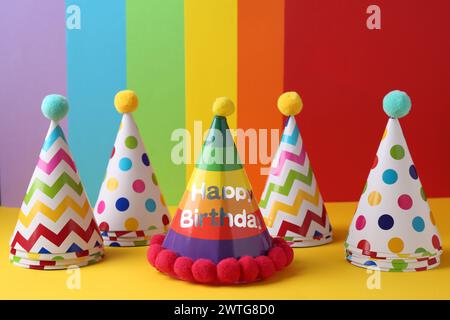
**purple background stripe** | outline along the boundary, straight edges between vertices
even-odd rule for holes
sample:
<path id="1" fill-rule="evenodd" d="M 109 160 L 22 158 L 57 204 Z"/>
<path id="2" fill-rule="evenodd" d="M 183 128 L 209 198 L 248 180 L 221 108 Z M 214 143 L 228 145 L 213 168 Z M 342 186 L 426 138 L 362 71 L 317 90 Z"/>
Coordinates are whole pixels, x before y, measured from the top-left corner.
<path id="1" fill-rule="evenodd" d="M 41 101 L 45 95 L 52 93 L 66 94 L 66 53 L 65 30 L 65 2 L 60 0 L 48 0 L 44 1 L 28 0 L 10 1 L 2 5 L 5 9 L 0 20 L 0 55 L 1 59 L 0 68 L 0 168 L 0 196 L 2 200 L 1 204 L 5 206 L 20 206 L 30 178 L 38 159 L 40 148 L 44 140 L 49 123 L 42 115 L 40 109 Z"/>

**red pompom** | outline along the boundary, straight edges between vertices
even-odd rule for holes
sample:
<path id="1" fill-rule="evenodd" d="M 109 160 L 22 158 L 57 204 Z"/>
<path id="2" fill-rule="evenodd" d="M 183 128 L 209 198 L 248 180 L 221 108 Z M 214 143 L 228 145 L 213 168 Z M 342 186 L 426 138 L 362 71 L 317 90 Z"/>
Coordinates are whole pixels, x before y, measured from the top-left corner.
<path id="1" fill-rule="evenodd" d="M 239 282 L 240 276 L 240 266 L 238 262 L 235 258 L 228 258 L 221 260 L 217 265 L 217 274 L 218 280 L 222 283 L 230 284 Z"/>
<path id="2" fill-rule="evenodd" d="M 155 261 L 157 256 L 160 252 L 162 249 L 161 245 L 157 244 L 153 244 L 149 246 L 147 252 L 147 258 L 149 262 L 152 266 L 155 266 Z"/>
<path id="3" fill-rule="evenodd" d="M 173 274 L 173 269 L 175 261 L 177 257 L 176 253 L 170 250 L 164 249 L 157 256 L 155 262 L 155 267 L 160 271 L 164 273 L 171 274 Z"/>
<path id="4" fill-rule="evenodd" d="M 294 258 L 294 252 L 292 248 L 287 244 L 281 246 L 286 256 L 286 261 L 287 259 L 286 266 L 287 266 L 291 264 Z"/>
<path id="5" fill-rule="evenodd" d="M 191 258 L 187 257 L 178 257 L 175 261 L 173 269 L 176 276 L 177 276 L 181 279 L 187 281 L 193 281 L 194 279 L 193 275 L 192 274 L 192 269 L 193 261 Z"/>
<path id="6" fill-rule="evenodd" d="M 150 244 L 157 244 L 162 245 L 163 242 L 165 238 L 165 235 L 163 234 L 156 234 L 151 237 Z"/>
<path id="7" fill-rule="evenodd" d="M 211 283 L 215 281 L 216 279 L 216 266 L 211 260 L 207 259 L 202 259 L 202 258 L 195 261 L 192 266 L 192 273 L 194 278 L 197 282 L 204 283 Z"/>
<path id="8" fill-rule="evenodd" d="M 259 270 L 258 265 L 254 258 L 250 256 L 244 256 L 239 259 L 240 270 L 241 280 L 243 282 L 251 282 L 255 281 L 258 277 L 259 273 Z"/>
<path id="9" fill-rule="evenodd" d="M 255 260 L 258 265 L 260 271 L 260 275 L 262 279 L 266 279 L 273 275 L 276 271 L 276 270 L 275 266 L 273 262 L 269 257 L 265 256 L 259 256 L 255 258 Z"/>
<path id="10" fill-rule="evenodd" d="M 273 261 L 275 266 L 277 270 L 281 270 L 283 268 L 287 265 L 287 258 L 283 248 L 279 247 L 273 247 L 273 248 L 269 250 L 268 255 L 269 258 Z"/>
<path id="11" fill-rule="evenodd" d="M 277 237 L 272 239 L 272 246 L 275 247 L 286 245 L 288 245 L 288 243 L 283 239 L 285 238 Z"/>

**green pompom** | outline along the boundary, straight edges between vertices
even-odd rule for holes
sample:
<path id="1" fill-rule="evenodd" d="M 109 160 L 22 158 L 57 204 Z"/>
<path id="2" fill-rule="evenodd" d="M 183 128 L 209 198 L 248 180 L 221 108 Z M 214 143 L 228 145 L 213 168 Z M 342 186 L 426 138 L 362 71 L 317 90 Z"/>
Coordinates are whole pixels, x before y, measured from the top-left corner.
<path id="1" fill-rule="evenodd" d="M 411 106 L 411 100 L 409 96 L 405 92 L 397 90 L 393 90 L 384 97 L 383 102 L 383 108 L 385 112 L 389 117 L 394 118 L 402 118 L 410 112 Z"/>
<path id="2" fill-rule="evenodd" d="M 68 111 L 69 107 L 67 99 L 64 96 L 56 94 L 52 94 L 46 96 L 43 101 L 41 107 L 42 112 L 45 117 L 56 122 L 64 118 Z"/>

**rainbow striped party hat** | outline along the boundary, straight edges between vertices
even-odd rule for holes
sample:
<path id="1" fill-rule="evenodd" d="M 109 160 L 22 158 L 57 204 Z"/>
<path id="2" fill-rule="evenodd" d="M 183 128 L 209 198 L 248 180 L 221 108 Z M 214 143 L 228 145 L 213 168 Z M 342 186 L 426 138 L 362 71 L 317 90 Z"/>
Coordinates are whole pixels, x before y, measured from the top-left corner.
<path id="1" fill-rule="evenodd" d="M 292 251 L 284 241 L 273 241 L 265 225 L 243 166 L 240 159 L 227 123 L 226 117 L 234 112 L 234 103 L 227 98 L 218 98 L 213 105 L 214 118 L 186 190 L 179 205 L 167 235 L 162 242 L 162 238 L 156 238 L 149 250 L 149 261 L 159 270 L 182 279 L 205 283 L 232 283 L 247 282 L 266 277 L 277 268 L 285 267 L 292 259 Z M 241 273 L 240 263 L 255 267 L 249 274 Z M 272 261 L 269 255 L 276 245 L 275 251 L 282 256 L 280 260 Z M 262 264 L 262 273 L 257 267 Z M 266 263 L 270 271 L 266 272 Z"/>
<path id="2" fill-rule="evenodd" d="M 278 108 L 287 118 L 280 144 L 272 162 L 271 169 L 260 203 L 261 211 L 271 235 L 282 237 L 293 247 L 306 247 L 324 244 L 332 241 L 332 230 L 324 203 L 294 116 L 300 112 L 303 106 L 301 98 L 296 92 L 286 92 L 278 98 Z"/>
<path id="3" fill-rule="evenodd" d="M 51 121 L 49 129 L 40 153 L 39 159 L 30 182 L 20 210 L 18 220 L 10 242 L 10 260 L 15 265 L 32 269 L 64 269 L 74 266 L 83 266 L 99 261 L 103 255 L 103 242 L 91 208 L 79 176 L 63 131 L 58 122 L 68 113 L 68 104 L 65 97 L 58 95 L 50 95 L 45 97 L 42 104 L 42 113 Z"/>
<path id="4" fill-rule="evenodd" d="M 123 114 L 121 122 L 107 168 L 105 177 L 100 190 L 94 213 L 103 236 L 105 245 L 115 247 L 148 245 L 150 237 L 155 234 L 166 232 L 170 221 L 170 216 L 158 184 L 157 179 L 137 126 L 132 115 L 138 106 L 138 97 L 132 90 L 125 90 L 117 93 L 114 100 L 117 111 Z"/>
<path id="5" fill-rule="evenodd" d="M 396 90 L 386 95 L 383 101 L 383 107 L 389 119 L 363 192 L 353 219 L 345 245 L 347 260 L 352 264 L 360 267 L 377 269 L 383 271 L 405 272 L 426 270 L 439 266 L 442 251 L 441 240 L 423 188 L 403 134 L 399 119 L 409 113 L 411 106 L 411 101 L 406 93 Z"/>

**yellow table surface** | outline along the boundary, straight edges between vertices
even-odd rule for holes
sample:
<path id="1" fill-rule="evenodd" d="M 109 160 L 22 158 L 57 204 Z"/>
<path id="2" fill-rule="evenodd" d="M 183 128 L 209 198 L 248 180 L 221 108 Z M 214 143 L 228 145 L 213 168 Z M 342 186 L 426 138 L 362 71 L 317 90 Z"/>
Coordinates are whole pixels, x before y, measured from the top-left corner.
<path id="1" fill-rule="evenodd" d="M 0 207 L 0 298 L 7 299 L 194 299 L 450 299 L 450 260 L 446 252 L 442 255 L 441 265 L 436 269 L 424 272 L 406 273 L 380 273 L 380 289 L 368 289 L 367 284 L 369 277 L 373 276 L 363 269 L 348 264 L 344 258 L 343 243 L 357 203 L 328 203 L 327 206 L 334 231 L 334 242 L 320 247 L 295 249 L 295 260 L 290 266 L 266 281 L 241 286 L 219 286 L 215 287 L 188 283 L 170 278 L 160 273 L 148 264 L 146 257 L 146 247 L 128 248 L 106 248 L 105 258 L 102 262 L 80 269 L 80 289 L 69 289 L 66 284 L 70 276 L 67 270 L 53 271 L 43 271 L 23 269 L 10 264 L 8 257 L 9 248 L 8 242 L 16 222 L 18 209 Z M 430 204 L 440 231 L 445 251 L 447 251 L 450 238 L 450 198 L 443 199 L 431 199 Z"/>

